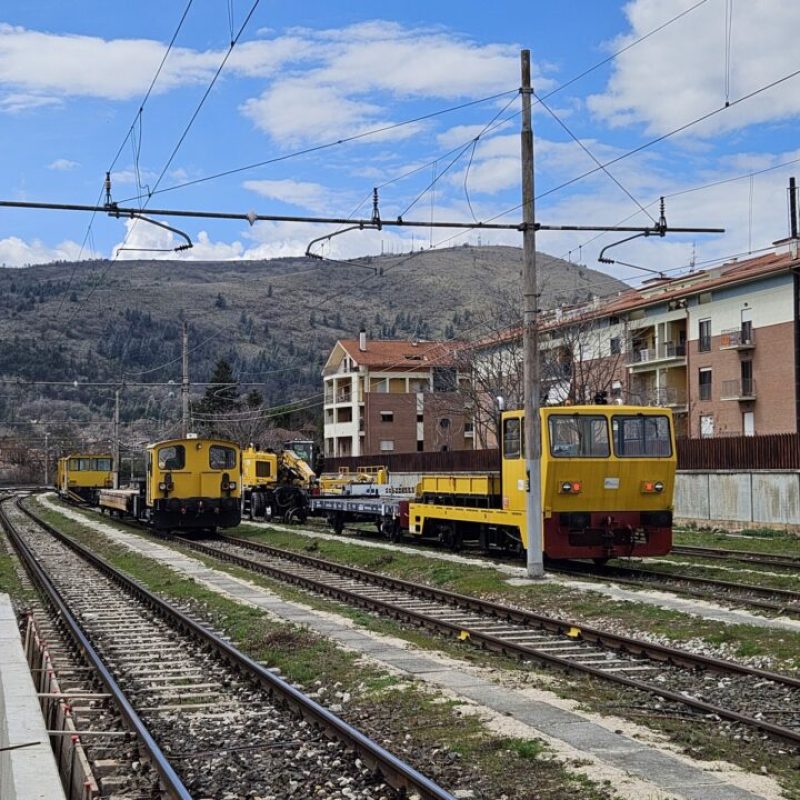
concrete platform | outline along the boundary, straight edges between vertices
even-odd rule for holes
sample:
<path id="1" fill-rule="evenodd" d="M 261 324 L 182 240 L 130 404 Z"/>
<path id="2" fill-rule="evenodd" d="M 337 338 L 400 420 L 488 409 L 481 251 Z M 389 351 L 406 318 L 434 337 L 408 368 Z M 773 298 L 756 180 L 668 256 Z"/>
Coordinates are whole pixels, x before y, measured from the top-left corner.
<path id="1" fill-rule="evenodd" d="M 0 594 L 0 799 L 5 800 L 66 800 L 64 794 L 34 685 L 24 654 L 11 602 L 8 594 Z"/>
<path id="2" fill-rule="evenodd" d="M 738 771 L 735 767 L 717 762 L 705 765 L 652 746 L 620 731 L 564 708 L 554 695 L 551 700 L 512 690 L 493 682 L 460 662 L 414 649 L 405 643 L 361 631 L 349 620 L 317 612 L 294 602 L 285 601 L 267 590 L 205 565 L 198 560 L 159 544 L 144 535 L 120 531 L 104 523 L 102 519 L 56 505 L 43 498 L 44 505 L 72 519 L 80 521 L 145 557 L 152 558 L 208 588 L 233 599 L 263 609 L 275 617 L 310 628 L 392 669 L 443 691 L 450 692 L 472 704 L 514 721 L 525 728 L 526 735 L 561 744 L 571 759 L 583 759 L 602 768 L 604 777 L 610 780 L 621 797 L 652 800 L 760 800 L 780 796 L 776 784 L 768 779 Z"/>

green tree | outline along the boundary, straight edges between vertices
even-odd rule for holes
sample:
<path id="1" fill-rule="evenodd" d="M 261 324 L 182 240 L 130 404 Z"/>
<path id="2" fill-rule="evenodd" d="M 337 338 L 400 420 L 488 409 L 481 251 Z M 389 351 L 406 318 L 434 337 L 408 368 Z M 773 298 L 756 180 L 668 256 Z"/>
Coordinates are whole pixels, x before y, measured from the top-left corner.
<path id="1" fill-rule="evenodd" d="M 225 359 L 221 359 L 217 362 L 204 396 L 199 402 L 195 408 L 196 413 L 203 416 L 208 416 L 228 413 L 237 409 L 239 405 L 239 393 L 238 382 L 234 376 L 231 366 Z"/>

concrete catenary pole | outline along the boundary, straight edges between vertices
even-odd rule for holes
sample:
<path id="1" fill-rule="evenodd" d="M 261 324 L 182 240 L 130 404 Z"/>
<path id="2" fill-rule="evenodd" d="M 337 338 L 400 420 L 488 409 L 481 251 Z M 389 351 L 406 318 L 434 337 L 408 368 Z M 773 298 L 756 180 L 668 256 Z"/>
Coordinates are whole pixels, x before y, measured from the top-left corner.
<path id="1" fill-rule="evenodd" d="M 523 291 L 524 411 L 525 415 L 524 438 L 524 453 L 528 478 L 527 515 L 528 544 L 527 551 L 527 569 L 529 578 L 540 578 L 544 577 L 543 554 L 541 487 L 540 373 L 538 323 L 539 305 L 536 257 L 534 187 L 534 156 L 531 105 L 532 88 L 531 79 L 530 50 L 522 50 L 521 55 L 521 88 L 522 110 L 521 145 L 523 228 Z"/>
<path id="2" fill-rule="evenodd" d="M 112 469 L 112 488 L 116 489 L 119 488 L 120 456 L 120 443 L 119 434 L 120 412 L 119 401 L 120 395 L 120 391 L 118 388 L 115 392 L 115 402 L 113 440 Z"/>
<path id="3" fill-rule="evenodd" d="M 186 438 L 189 432 L 189 361 L 188 338 L 188 326 L 187 322 L 183 322 L 182 331 L 182 372 L 181 395 L 181 434 L 182 438 Z"/>

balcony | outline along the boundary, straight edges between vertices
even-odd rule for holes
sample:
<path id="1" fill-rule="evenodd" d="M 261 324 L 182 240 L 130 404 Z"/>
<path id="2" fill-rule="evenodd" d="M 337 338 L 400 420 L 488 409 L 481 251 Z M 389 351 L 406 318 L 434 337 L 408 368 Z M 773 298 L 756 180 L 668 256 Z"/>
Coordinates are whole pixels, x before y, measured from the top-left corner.
<path id="1" fill-rule="evenodd" d="M 644 348 L 636 347 L 633 343 L 629 348 L 628 365 L 634 367 L 648 367 L 652 365 L 664 366 L 665 362 L 675 362 L 679 365 L 686 362 L 686 343 L 676 344 L 672 342 L 666 342 L 653 347 Z"/>
<path id="2" fill-rule="evenodd" d="M 642 387 L 633 387 L 630 394 L 629 402 L 641 405 L 665 407 L 679 410 L 687 408 L 687 396 L 685 388 L 673 387 L 648 388 Z"/>
<path id="3" fill-rule="evenodd" d="M 736 379 L 732 380 L 722 381 L 720 400 L 727 400 L 750 401 L 755 400 L 757 396 L 757 389 L 755 379 Z"/>
<path id="4" fill-rule="evenodd" d="M 741 350 L 739 351 L 751 350 L 755 348 L 754 330 L 750 326 L 746 327 L 723 330 L 720 336 L 720 350 Z"/>

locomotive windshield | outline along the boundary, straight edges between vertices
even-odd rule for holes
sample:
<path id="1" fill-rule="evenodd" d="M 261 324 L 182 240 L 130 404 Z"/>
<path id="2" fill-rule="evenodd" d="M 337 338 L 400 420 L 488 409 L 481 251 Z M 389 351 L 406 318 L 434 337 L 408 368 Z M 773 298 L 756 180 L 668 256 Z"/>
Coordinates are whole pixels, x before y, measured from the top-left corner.
<path id="1" fill-rule="evenodd" d="M 619 457 L 670 457 L 672 453 L 670 433 L 670 424 L 667 416 L 657 415 L 615 415 L 612 419 L 612 426 L 615 450 L 615 454 Z"/>
<path id="2" fill-rule="evenodd" d="M 181 445 L 175 445 L 173 446 L 163 447 L 158 450 L 158 468 L 164 470 L 179 470 L 184 468 L 185 464 L 185 448 Z"/>
<path id="3" fill-rule="evenodd" d="M 232 448 L 214 445 L 209 448 L 209 464 L 211 469 L 219 470 L 226 469 L 233 469 L 236 465 L 236 451 Z"/>
<path id="4" fill-rule="evenodd" d="M 550 449 L 553 457 L 588 457 L 592 458 L 601 457 L 608 457 L 610 453 L 607 422 L 605 416 L 595 415 L 554 415 L 549 416 Z"/>
<path id="5" fill-rule="evenodd" d="M 98 458 L 96 462 L 96 466 L 95 468 L 99 471 L 111 471 L 112 465 L 112 460 L 107 458 Z"/>

